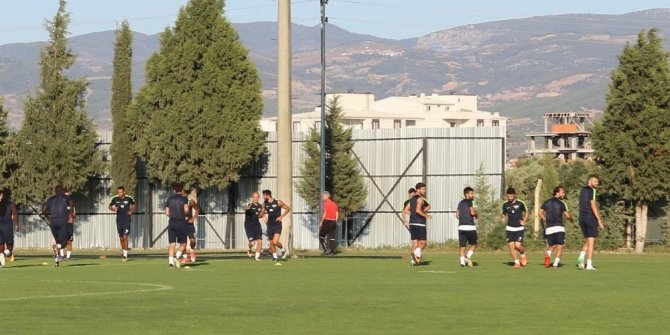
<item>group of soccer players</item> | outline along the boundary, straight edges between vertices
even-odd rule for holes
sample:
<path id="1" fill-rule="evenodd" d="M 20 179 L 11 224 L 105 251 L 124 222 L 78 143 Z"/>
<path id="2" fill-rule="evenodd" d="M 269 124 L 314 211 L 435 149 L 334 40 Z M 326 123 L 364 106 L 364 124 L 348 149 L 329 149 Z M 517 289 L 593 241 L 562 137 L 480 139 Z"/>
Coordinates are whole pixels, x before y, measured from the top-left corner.
<path id="1" fill-rule="evenodd" d="M 575 222 L 564 201 L 566 191 L 563 186 L 557 186 L 553 191 L 553 196 L 542 204 L 539 215 L 545 226 L 544 232 L 547 245 L 544 257 L 544 265 L 548 268 L 559 268 L 565 242 L 565 219 Z M 596 239 L 599 233 L 604 227 L 598 208 L 596 197 L 596 191 L 599 186 L 599 176 L 590 174 L 587 185 L 580 190 L 579 203 L 579 225 L 584 237 L 584 243 L 577 262 L 578 269 L 596 270 L 592 262 Z M 412 266 L 421 264 L 422 252 L 426 247 L 427 237 L 426 221 L 430 218 L 430 206 L 426 200 L 426 184 L 419 183 L 409 191 L 410 198 L 405 202 L 403 209 L 403 222 L 410 233 L 412 242 L 410 260 Z M 518 198 L 514 187 L 506 190 L 507 201 L 503 204 L 501 220 L 506 224 L 506 237 L 514 268 L 526 267 L 528 263 L 523 243 L 525 228 L 529 214 L 526 204 Z M 459 202 L 455 215 L 458 220 L 459 252 L 459 262 L 461 267 L 473 267 L 472 257 L 477 249 L 478 241 L 477 229 L 475 224 L 478 214 L 474 204 L 475 190 L 467 186 L 463 191 L 464 199 Z M 551 260 L 552 254 L 554 258 L 553 264 Z"/>
<path id="2" fill-rule="evenodd" d="M 273 262 L 279 265 L 278 261 L 280 257 L 284 259 L 288 258 L 288 252 L 279 240 L 283 229 L 282 219 L 290 213 L 291 209 L 288 204 L 273 197 L 271 190 L 262 190 L 263 199 L 263 203 L 260 202 L 260 194 L 254 191 L 250 200 L 244 207 L 245 213 L 245 231 L 249 241 L 248 248 L 248 256 L 253 257 L 257 261 L 261 261 L 262 241 L 263 229 L 262 231 L 261 219 L 265 219 L 266 229 L 266 233 Z M 255 249 L 255 255 L 251 253 Z"/>

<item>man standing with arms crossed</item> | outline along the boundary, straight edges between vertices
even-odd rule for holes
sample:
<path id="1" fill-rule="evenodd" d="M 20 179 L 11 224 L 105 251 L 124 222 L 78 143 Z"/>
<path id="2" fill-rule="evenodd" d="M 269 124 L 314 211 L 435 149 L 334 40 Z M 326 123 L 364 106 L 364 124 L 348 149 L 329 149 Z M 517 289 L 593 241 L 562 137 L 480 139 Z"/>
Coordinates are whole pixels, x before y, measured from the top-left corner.
<path id="1" fill-rule="evenodd" d="M 547 269 L 551 266 L 551 258 L 552 252 L 555 252 L 555 258 L 553 264 L 553 268 L 558 268 L 560 265 L 560 260 L 565 242 L 565 226 L 563 220 L 564 217 L 574 223 L 572 216 L 563 200 L 566 194 L 565 190 L 561 185 L 553 189 L 553 197 L 544 202 L 539 212 L 539 216 L 545 224 L 545 234 L 547 245 L 548 246 L 544 256 L 544 264 Z"/>
<path id="2" fill-rule="evenodd" d="M 48 199 L 43 206 L 42 213 L 49 218 L 51 231 L 56 243 L 54 246 L 55 258 L 55 267 L 59 267 L 62 257 L 61 253 L 63 248 L 65 248 L 69 239 L 67 224 L 74 222 L 74 203 L 69 196 L 66 195 L 63 186 L 59 185 L 54 188 L 56 194 Z"/>
<path id="3" fill-rule="evenodd" d="M 584 187 L 580 190 L 579 203 L 579 224 L 585 240 L 582 250 L 579 255 L 578 262 L 578 269 L 596 270 L 592 263 L 592 260 L 596 242 L 600 230 L 605 229 L 599 211 L 597 203 L 597 194 L 596 190 L 599 186 L 599 177 L 594 174 L 588 176 L 588 185 Z M 584 264 L 584 257 L 587 256 L 586 267 Z"/>
<path id="4" fill-rule="evenodd" d="M 165 213 L 169 217 L 168 230 L 168 240 L 169 244 L 168 253 L 169 267 L 181 268 L 181 265 L 178 259 L 181 253 L 182 248 L 185 248 L 186 238 L 187 238 L 186 225 L 189 218 L 187 215 L 190 209 L 187 198 L 183 193 L 183 186 L 176 182 L 173 187 L 174 193 L 167 199 Z M 180 244 L 180 253 L 175 257 L 176 242 Z"/>
<path id="5" fill-rule="evenodd" d="M 133 198 L 125 193 L 125 188 L 122 186 L 117 188 L 117 195 L 112 198 L 109 206 L 109 210 L 116 213 L 116 218 L 117 230 L 122 250 L 122 259 L 125 263 L 128 259 L 128 242 L 131 226 L 131 221 L 132 215 L 136 208 L 136 204 Z"/>
<path id="6" fill-rule="evenodd" d="M 336 253 L 335 238 L 335 231 L 337 226 L 337 222 L 339 218 L 339 207 L 331 198 L 330 193 L 326 191 L 322 193 L 323 215 L 319 224 L 319 239 L 325 255 L 333 255 Z"/>
<path id="7" fill-rule="evenodd" d="M 506 228 L 507 241 L 510 252 L 514 262 L 514 268 L 518 268 L 527 265 L 527 259 L 525 253 L 525 249 L 523 245 L 524 231 L 525 225 L 529 214 L 525 203 L 517 198 L 516 192 L 514 188 L 508 188 L 506 192 L 508 201 L 503 204 L 502 213 L 502 220 L 507 223 Z"/>
<path id="8" fill-rule="evenodd" d="M 270 190 L 264 190 L 263 193 L 264 200 L 263 209 L 267 217 L 266 223 L 267 227 L 267 234 L 274 263 L 278 261 L 277 248 L 281 250 L 283 259 L 287 259 L 288 253 L 279 240 L 282 232 L 282 219 L 291 212 L 291 208 L 281 200 L 274 199 Z"/>

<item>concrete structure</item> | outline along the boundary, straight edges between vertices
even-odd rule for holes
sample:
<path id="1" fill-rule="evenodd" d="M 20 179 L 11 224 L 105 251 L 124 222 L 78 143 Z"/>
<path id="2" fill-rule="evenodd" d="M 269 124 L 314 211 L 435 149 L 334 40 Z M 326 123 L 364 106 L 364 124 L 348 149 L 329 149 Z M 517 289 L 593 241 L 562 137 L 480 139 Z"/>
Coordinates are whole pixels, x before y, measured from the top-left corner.
<path id="1" fill-rule="evenodd" d="M 590 132 L 587 127 L 592 126 L 595 118 L 595 113 L 589 112 L 567 112 L 563 113 L 544 113 L 544 132 L 533 132 L 525 135 L 528 139 L 529 147 L 525 152 L 532 156 L 537 155 L 552 155 L 565 161 L 579 159 L 584 159 L 594 152 L 590 144 Z"/>
<path id="2" fill-rule="evenodd" d="M 503 135 L 506 136 L 506 119 L 498 114 L 478 110 L 477 96 L 468 95 L 414 95 L 406 97 L 390 97 L 376 101 L 373 93 L 335 93 L 326 95 L 328 105 L 336 95 L 343 111 L 344 123 L 354 129 L 424 128 L 499 127 L 503 128 Z M 320 126 L 320 107 L 317 107 L 313 112 L 293 114 L 293 132 L 307 131 L 312 128 Z M 277 117 L 263 119 L 261 125 L 264 131 L 275 131 Z"/>

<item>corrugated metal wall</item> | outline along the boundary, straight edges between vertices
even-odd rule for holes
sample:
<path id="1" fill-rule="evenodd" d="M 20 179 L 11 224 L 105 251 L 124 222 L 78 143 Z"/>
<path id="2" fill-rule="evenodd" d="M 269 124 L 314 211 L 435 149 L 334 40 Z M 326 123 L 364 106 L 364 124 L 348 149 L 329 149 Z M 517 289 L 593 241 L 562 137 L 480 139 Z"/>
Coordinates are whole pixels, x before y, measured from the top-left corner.
<path id="1" fill-rule="evenodd" d="M 463 187 L 472 184 L 475 172 L 481 165 L 495 188 L 500 191 L 504 170 L 505 150 L 502 128 L 493 128 L 406 129 L 354 130 L 354 154 L 358 158 L 368 192 L 368 203 L 350 222 L 354 246 L 366 247 L 398 246 L 408 243 L 409 237 L 398 216 L 409 188 L 425 178 L 428 188 L 428 199 L 432 207 L 433 220 L 429 222 L 428 237 L 431 242 L 443 242 L 456 237 L 456 222 L 452 212 L 460 199 Z M 225 190 L 208 189 L 199 194 L 199 201 L 205 214 L 197 222 L 198 246 L 209 249 L 246 249 L 246 238 L 243 226 L 244 216 L 241 207 L 254 191 L 266 189 L 276 190 L 276 133 L 267 133 L 266 155 L 244 173 L 240 181 Z M 114 215 L 106 209 L 111 199 L 109 178 L 90 179 L 89 191 L 87 195 L 74 194 L 78 213 L 75 230 L 75 248 L 119 248 Z M 139 177 L 136 198 L 138 205 L 131 232 L 131 248 L 167 247 L 167 234 L 162 233 L 168 224 L 164 213 L 164 203 L 170 192 L 165 188 L 156 185 L 150 190 L 145 169 L 139 165 Z M 299 194 L 295 193 L 290 204 L 293 210 L 293 235 L 294 247 L 300 249 L 318 249 L 316 218 Z M 52 239 L 46 223 L 29 208 L 22 208 L 21 222 L 22 228 L 16 239 L 17 248 L 43 248 L 52 245 Z M 293 146 L 294 154 L 293 170 L 294 181 L 300 180 L 300 165 L 304 158 L 302 147 L 303 133 L 295 133 Z M 103 131 L 100 135 L 101 150 L 108 152 L 112 134 Z M 237 195 L 235 214 L 228 216 L 229 196 L 232 192 Z M 345 241 L 344 227 L 339 227 L 338 240 Z M 285 195 L 277 194 L 278 198 L 286 200 Z"/>

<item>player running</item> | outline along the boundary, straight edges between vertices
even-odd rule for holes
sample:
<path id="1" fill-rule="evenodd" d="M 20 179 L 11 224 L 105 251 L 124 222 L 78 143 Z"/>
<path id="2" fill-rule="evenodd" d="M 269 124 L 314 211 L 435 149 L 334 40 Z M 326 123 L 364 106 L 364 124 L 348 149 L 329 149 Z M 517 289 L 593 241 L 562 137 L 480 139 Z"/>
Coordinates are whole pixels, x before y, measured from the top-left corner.
<path id="1" fill-rule="evenodd" d="M 282 258 L 286 260 L 288 253 L 279 240 L 282 232 L 282 219 L 290 213 L 291 209 L 289 206 L 280 200 L 274 199 L 270 190 L 264 190 L 262 193 L 264 198 L 263 209 L 266 214 L 267 234 L 270 246 L 270 250 L 272 254 L 274 262 L 277 262 L 278 258 L 277 251 L 278 247 L 282 253 Z"/>
<path id="2" fill-rule="evenodd" d="M 260 195 L 257 191 L 252 193 L 251 201 L 244 207 L 245 213 L 245 225 L 244 225 L 246 234 L 249 241 L 248 250 L 248 257 L 252 257 L 252 249 L 255 249 L 255 261 L 261 261 L 260 256 L 262 249 L 262 229 L 260 220 L 265 214 L 264 207 L 260 202 Z"/>
<path id="3" fill-rule="evenodd" d="M 539 216 L 545 223 L 545 235 L 548 246 L 544 256 L 544 264 L 546 268 L 551 267 L 551 254 L 555 253 L 553 268 L 558 268 L 560 265 L 560 259 L 562 255 L 565 242 L 565 228 L 563 220 L 564 217 L 574 223 L 573 217 L 569 211 L 567 206 L 563 200 L 566 194 L 565 190 L 561 185 L 553 189 L 553 197 L 544 202 L 539 212 Z"/>
<path id="4" fill-rule="evenodd" d="M 516 192 L 514 188 L 508 188 L 506 192 L 507 200 L 503 205 L 502 210 L 502 221 L 507 223 L 506 228 L 507 241 L 511 256 L 514 262 L 514 268 L 519 268 L 527 265 L 527 260 L 523 244 L 524 230 L 529 214 L 525 203 L 517 198 Z"/>
<path id="5" fill-rule="evenodd" d="M 433 217 L 427 213 L 429 206 L 425 200 L 426 190 L 426 185 L 420 182 L 416 184 L 416 193 L 409 201 L 404 210 L 405 215 L 402 216 L 405 218 L 409 215 L 409 222 L 405 221 L 405 225 L 409 228 L 412 242 L 412 251 L 410 257 L 410 264 L 413 266 L 417 266 L 421 264 L 422 254 L 422 250 L 426 248 L 427 242 L 427 231 L 426 226 L 427 220 Z"/>
<path id="6" fill-rule="evenodd" d="M 188 201 L 189 211 L 186 213 L 189 217 L 186 224 L 186 234 L 189 241 L 190 252 L 187 257 L 186 249 L 186 245 L 183 245 L 183 250 L 179 250 L 183 253 L 183 262 L 196 262 L 196 257 L 195 250 L 197 243 L 197 239 L 195 226 L 197 219 L 201 213 L 201 209 L 195 200 L 187 197 Z M 184 196 L 186 193 L 184 191 Z"/>
<path id="7" fill-rule="evenodd" d="M 595 271 L 597 269 L 593 266 L 592 262 L 596 241 L 600 230 L 605 229 L 599 211 L 597 203 L 597 194 L 596 190 L 599 186 L 599 177 L 593 174 L 588 177 L 588 185 L 584 187 L 580 190 L 579 203 L 579 224 L 583 234 L 585 241 L 577 262 L 579 269 L 583 269 Z M 586 267 L 584 264 L 584 257 L 587 256 Z"/>
<path id="8" fill-rule="evenodd" d="M 13 256 L 14 233 L 19 231 L 18 213 L 16 204 L 11 199 L 11 192 L 6 188 L 0 195 L 0 268 L 4 267 L 8 258 Z"/>
<path id="9" fill-rule="evenodd" d="M 466 187 L 463 191 L 464 199 L 460 201 L 457 208 L 456 217 L 459 221 L 458 227 L 459 235 L 459 255 L 461 267 L 473 267 L 472 257 L 477 248 L 478 238 L 475 223 L 475 219 L 479 216 L 473 204 L 475 197 L 474 189 L 470 187 Z M 466 256 L 466 248 L 469 243 L 469 249 Z"/>
<path id="10" fill-rule="evenodd" d="M 190 209 L 188 204 L 188 200 L 184 193 L 183 186 L 176 182 L 173 187 L 174 193 L 167 199 L 165 207 L 165 213 L 168 218 L 169 216 L 168 231 L 168 240 L 169 244 L 168 253 L 169 268 L 175 267 L 178 268 L 182 267 L 179 261 L 182 248 L 185 248 L 186 238 L 186 225 L 189 218 L 187 215 Z M 179 251 L 175 255 L 176 243 L 180 243 Z"/>
<path id="11" fill-rule="evenodd" d="M 136 207 L 136 203 L 133 198 L 125 193 L 125 188 L 121 185 L 117 190 L 117 195 L 112 198 L 109 206 L 109 210 L 116 213 L 116 219 L 117 231 L 119 238 L 122 251 L 122 261 L 126 262 L 128 259 L 128 249 L 129 251 L 128 243 L 131 226 L 131 219 Z"/>
<path id="12" fill-rule="evenodd" d="M 44 204 L 42 210 L 42 214 L 48 217 L 51 231 L 56 243 L 54 246 L 55 260 L 55 267 L 59 267 L 62 257 L 62 250 L 67 244 L 69 238 L 67 225 L 74 221 L 74 203 L 70 197 L 65 194 L 65 190 L 62 185 L 55 186 L 55 195 L 49 198 Z"/>
<path id="13" fill-rule="evenodd" d="M 337 222 L 339 218 L 339 207 L 331 198 L 330 193 L 326 191 L 322 193 L 323 213 L 319 225 L 319 240 L 325 255 L 335 255 L 336 251 L 335 238 L 335 231 L 337 226 Z"/>

